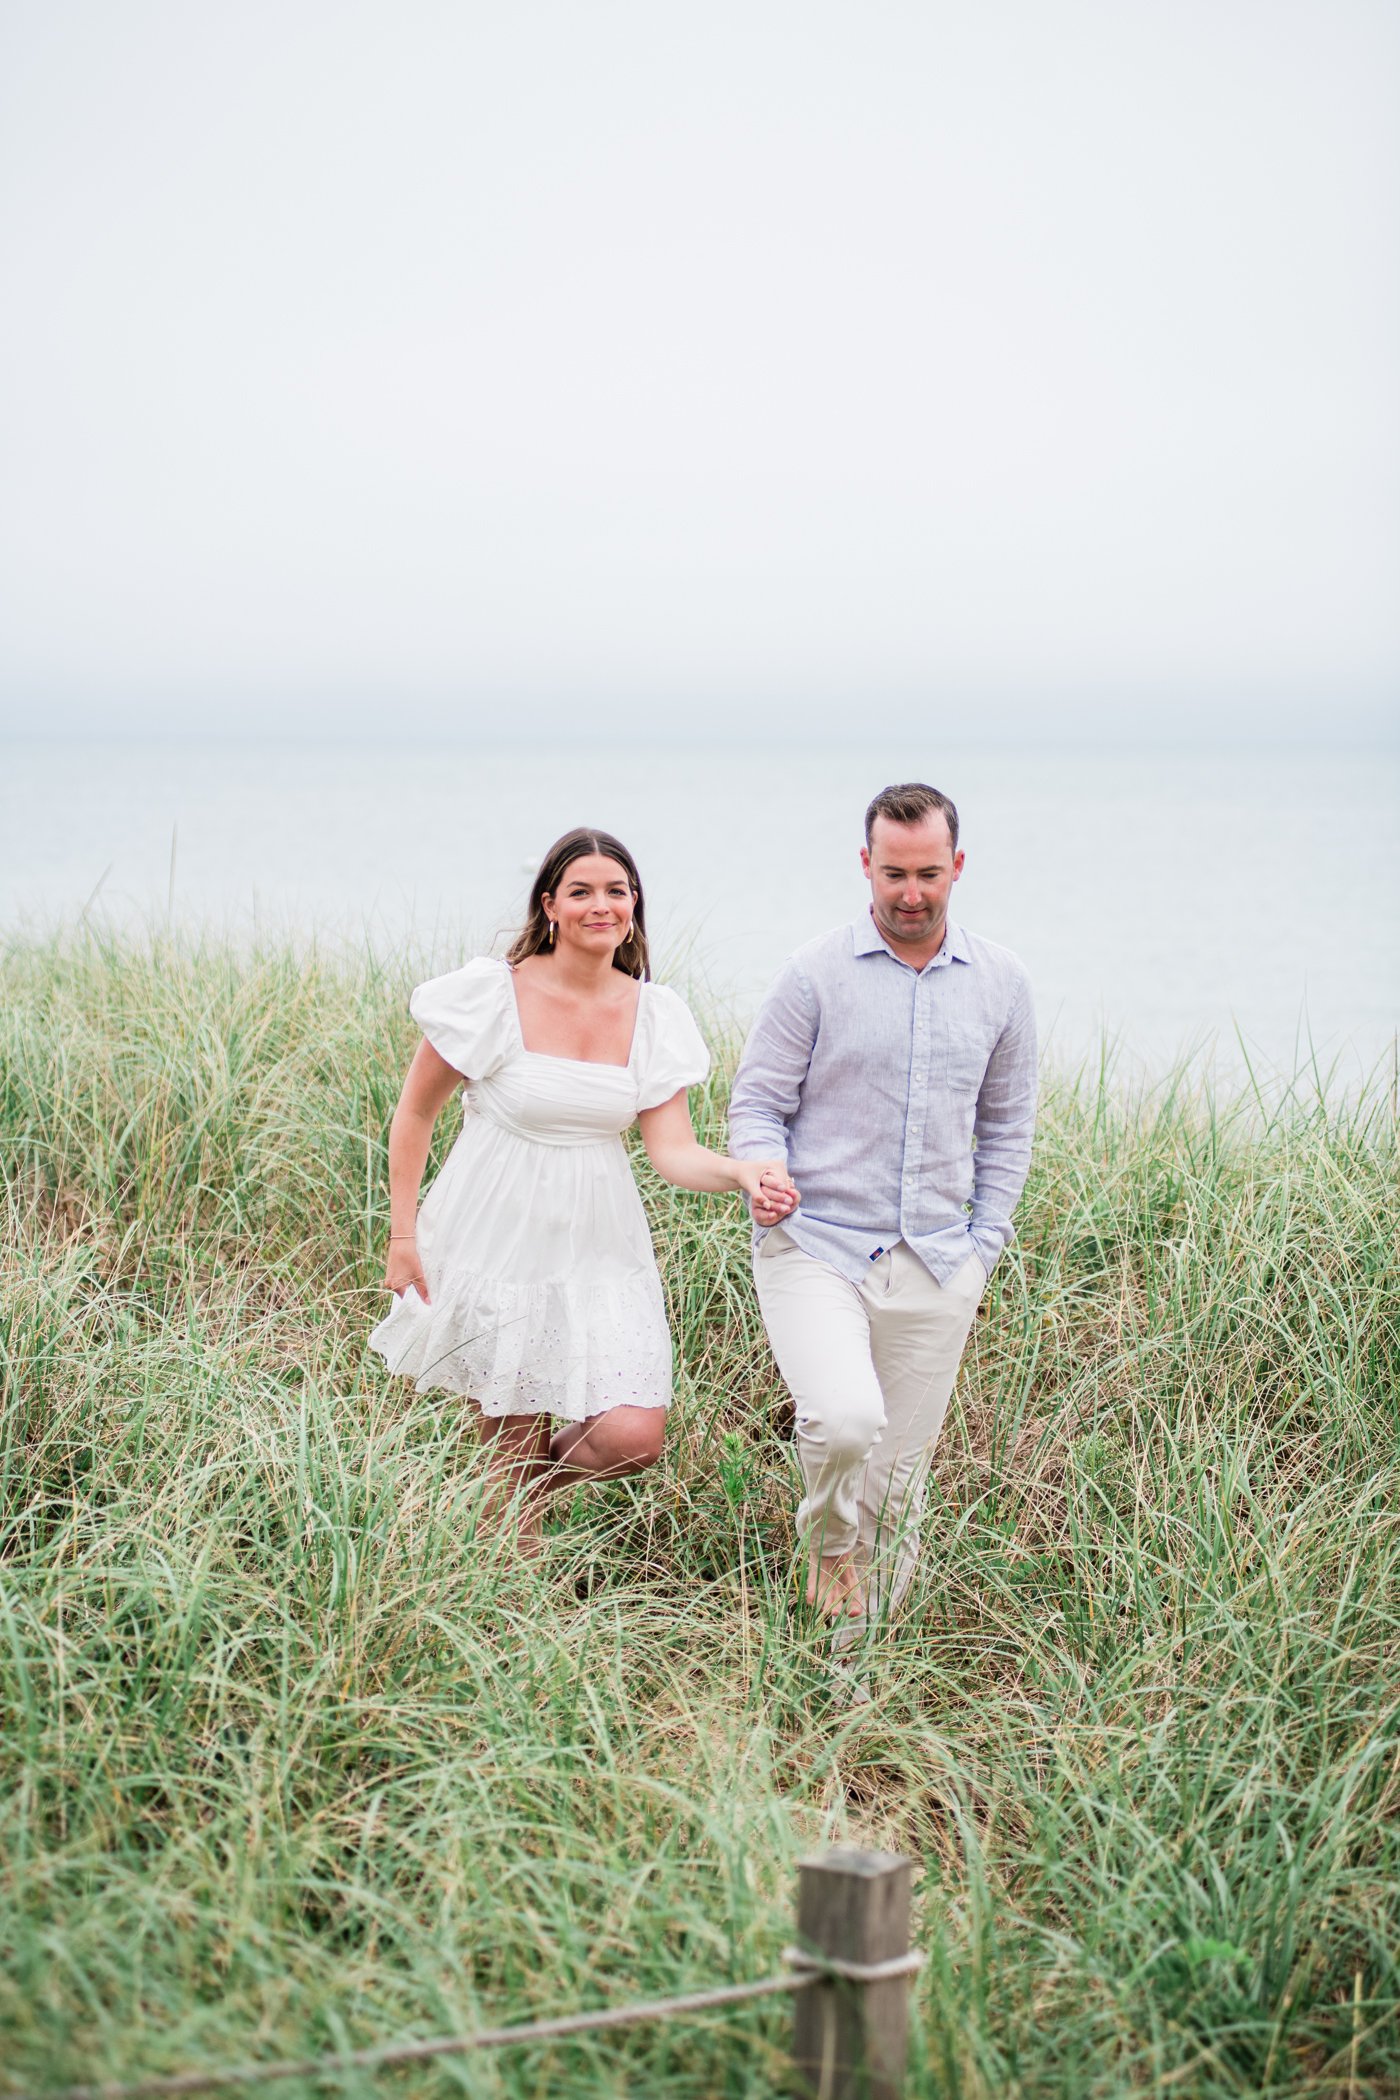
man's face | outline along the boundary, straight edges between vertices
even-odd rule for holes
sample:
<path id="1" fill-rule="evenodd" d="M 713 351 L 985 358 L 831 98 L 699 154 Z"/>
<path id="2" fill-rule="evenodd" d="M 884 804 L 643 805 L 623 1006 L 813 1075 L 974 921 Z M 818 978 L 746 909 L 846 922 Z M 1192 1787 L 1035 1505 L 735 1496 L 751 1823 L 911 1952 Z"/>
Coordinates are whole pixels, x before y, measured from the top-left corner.
<path id="1" fill-rule="evenodd" d="M 870 847 L 861 851 L 862 866 L 871 884 L 873 917 L 881 936 L 894 946 L 928 947 L 933 954 L 941 946 L 951 888 L 962 872 L 964 853 L 954 852 L 944 813 L 936 810 L 915 824 L 900 824 L 880 815 L 874 822 Z"/>

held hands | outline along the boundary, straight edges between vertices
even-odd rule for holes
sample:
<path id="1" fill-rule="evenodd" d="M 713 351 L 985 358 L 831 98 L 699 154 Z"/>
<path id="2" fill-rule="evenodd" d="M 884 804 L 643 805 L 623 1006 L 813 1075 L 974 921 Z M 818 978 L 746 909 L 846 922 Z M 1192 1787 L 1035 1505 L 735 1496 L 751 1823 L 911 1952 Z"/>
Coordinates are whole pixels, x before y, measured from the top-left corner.
<path id="1" fill-rule="evenodd" d="M 780 1159 L 738 1162 L 741 1189 L 748 1199 L 752 1216 L 758 1225 L 766 1227 L 779 1223 L 797 1207 L 801 1197 Z"/>
<path id="2" fill-rule="evenodd" d="M 392 1236 L 388 1245 L 384 1285 L 397 1296 L 401 1296 L 411 1285 L 425 1304 L 430 1303 L 429 1293 L 414 1237 Z"/>

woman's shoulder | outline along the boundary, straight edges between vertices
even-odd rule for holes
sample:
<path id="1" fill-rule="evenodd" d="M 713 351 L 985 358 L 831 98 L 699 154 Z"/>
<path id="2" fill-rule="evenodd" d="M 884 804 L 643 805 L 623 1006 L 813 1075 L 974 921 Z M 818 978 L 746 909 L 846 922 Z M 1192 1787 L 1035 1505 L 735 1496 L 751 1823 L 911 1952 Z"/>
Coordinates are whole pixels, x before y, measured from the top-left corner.
<path id="1" fill-rule="evenodd" d="M 640 988 L 639 1017 L 645 1021 L 649 1035 L 655 1037 L 693 1034 L 698 1037 L 700 1032 L 692 1010 L 684 996 L 671 986 L 651 980 L 644 980 Z"/>
<path id="2" fill-rule="evenodd" d="M 498 998 L 510 984 L 511 966 L 500 958 L 482 955 L 426 980 L 416 988 L 415 994 L 440 987 L 445 991 L 466 998 L 478 1000 L 485 996 L 494 995 Z"/>
<path id="3" fill-rule="evenodd" d="M 643 1002 L 661 1014 L 673 1014 L 679 1012 L 690 1016 L 690 1008 L 684 997 L 672 987 L 656 980 L 646 979 L 641 983 L 641 995 Z"/>
<path id="4" fill-rule="evenodd" d="M 508 1024 L 512 997 L 509 965 L 499 958 L 480 955 L 455 969 L 420 983 L 409 998 L 410 1013 L 434 1048 L 463 1074 L 480 1079 L 498 1064 L 509 1046 Z"/>
<path id="5" fill-rule="evenodd" d="M 503 958 L 484 954 L 469 959 L 447 975 L 483 983 L 490 982 L 501 986 L 509 982 L 513 966 Z"/>
<path id="6" fill-rule="evenodd" d="M 638 1061 L 643 1108 L 669 1098 L 684 1086 L 696 1084 L 706 1076 L 710 1062 L 709 1052 L 686 1000 L 671 987 L 648 980 L 642 985 L 638 1029 L 639 1044 Z"/>

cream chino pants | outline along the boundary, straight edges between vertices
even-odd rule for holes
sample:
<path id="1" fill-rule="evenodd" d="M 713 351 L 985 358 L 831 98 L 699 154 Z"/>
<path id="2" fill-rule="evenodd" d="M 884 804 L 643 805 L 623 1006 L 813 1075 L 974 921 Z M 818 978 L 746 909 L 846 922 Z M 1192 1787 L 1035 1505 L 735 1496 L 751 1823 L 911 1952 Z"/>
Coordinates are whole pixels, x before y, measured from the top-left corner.
<path id="1" fill-rule="evenodd" d="M 869 1615 L 899 1604 L 916 1564 L 926 1478 L 965 1344 L 988 1278 L 975 1252 L 945 1285 L 940 1285 L 903 1241 L 881 1256 L 858 1283 L 797 1247 L 780 1225 L 769 1230 L 754 1255 L 757 1296 L 774 1355 L 795 1402 L 798 1453 L 806 1490 L 798 1512 L 797 1531 L 822 1556 L 853 1552 L 865 1577 Z"/>

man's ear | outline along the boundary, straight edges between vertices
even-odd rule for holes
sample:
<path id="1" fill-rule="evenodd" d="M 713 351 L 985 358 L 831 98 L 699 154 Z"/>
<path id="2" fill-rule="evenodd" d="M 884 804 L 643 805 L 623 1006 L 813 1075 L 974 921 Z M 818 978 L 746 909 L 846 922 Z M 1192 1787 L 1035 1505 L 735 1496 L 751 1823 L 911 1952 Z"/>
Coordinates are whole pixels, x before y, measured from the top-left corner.
<path id="1" fill-rule="evenodd" d="M 871 871 L 870 854 L 867 847 L 863 846 L 860 850 L 860 860 L 863 872 L 868 878 Z"/>

